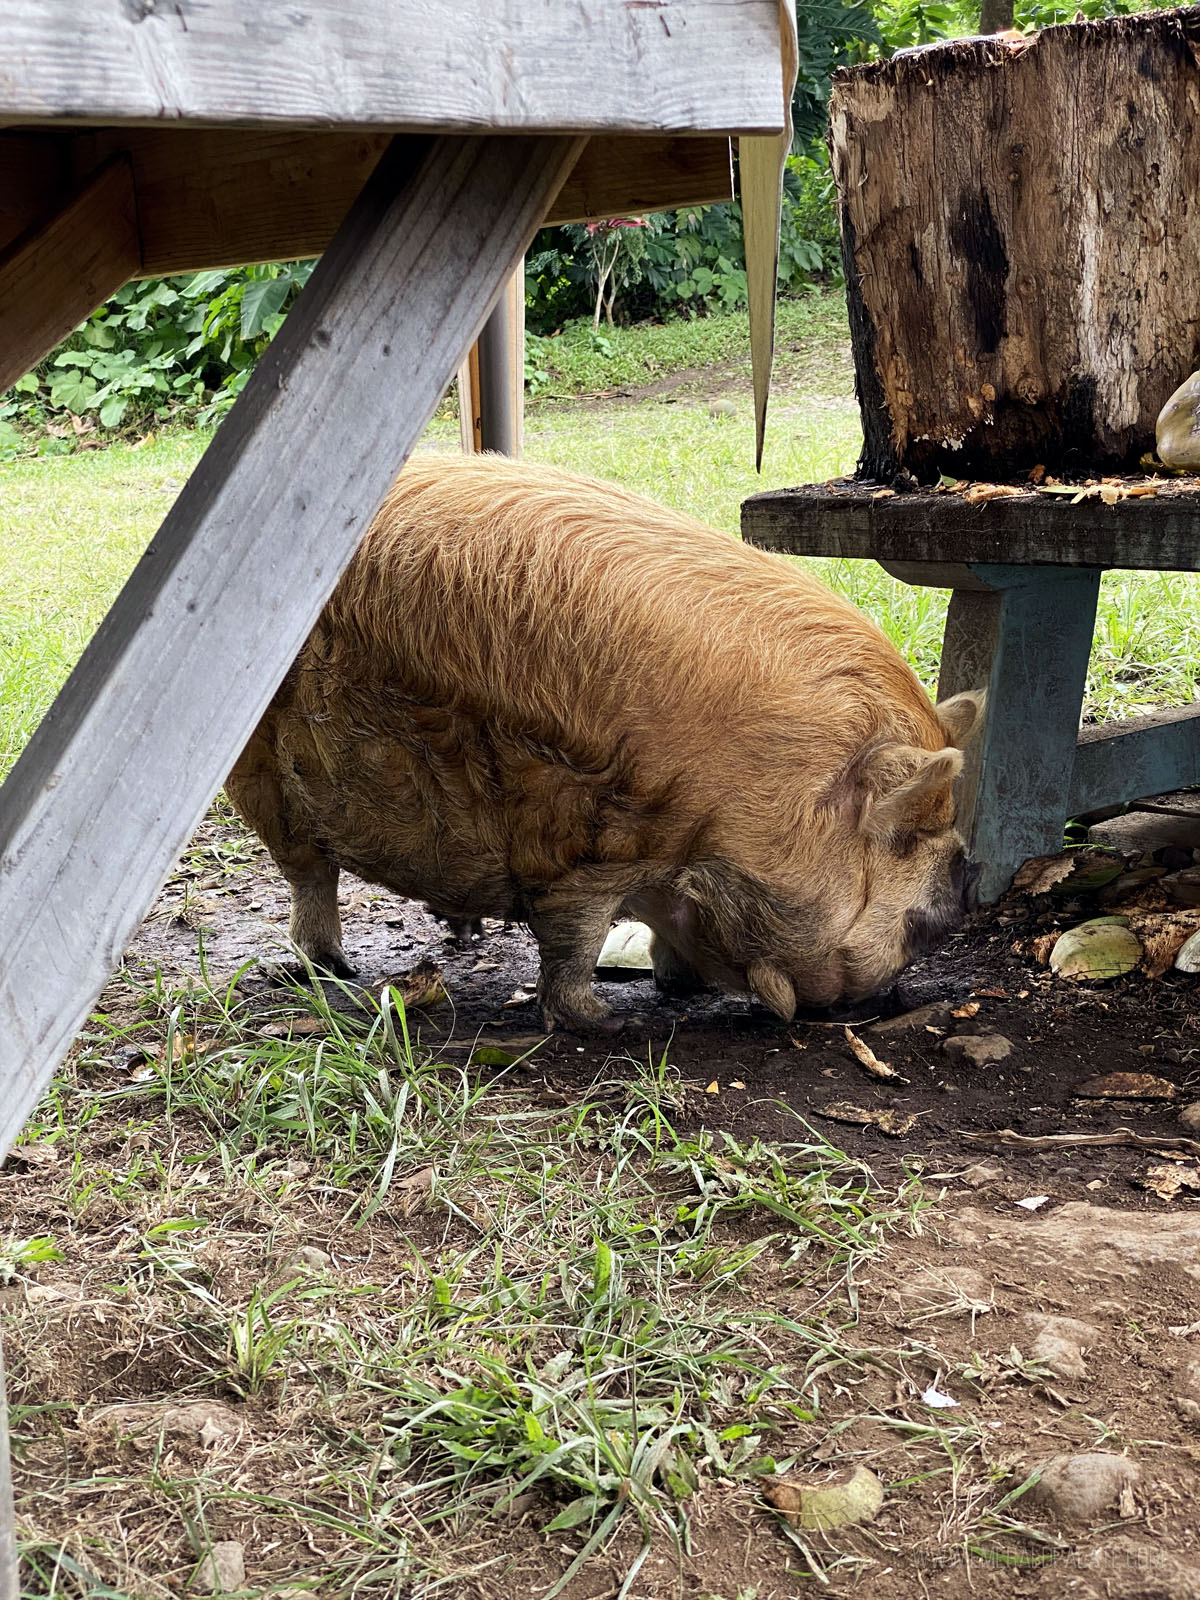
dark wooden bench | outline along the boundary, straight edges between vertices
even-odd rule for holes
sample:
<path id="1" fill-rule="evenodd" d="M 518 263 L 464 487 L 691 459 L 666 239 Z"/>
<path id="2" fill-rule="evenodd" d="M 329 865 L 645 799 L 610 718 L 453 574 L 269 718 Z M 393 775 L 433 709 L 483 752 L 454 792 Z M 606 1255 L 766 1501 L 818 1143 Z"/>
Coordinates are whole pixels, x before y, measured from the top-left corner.
<path id="1" fill-rule="evenodd" d="M 1200 707 L 1165 711 L 1079 731 L 1101 574 L 1105 569 L 1200 570 L 1200 493 L 1167 480 L 1151 495 L 1119 498 L 1114 504 L 1037 491 L 971 504 L 961 492 L 891 493 L 851 481 L 758 493 L 742 504 L 742 537 L 760 548 L 794 555 L 872 559 L 906 583 L 951 588 L 937 697 L 986 687 L 989 711 L 982 739 L 970 750 L 960 792 L 960 824 L 973 856 L 982 864 L 981 899 L 998 898 L 1023 859 L 1059 848 L 1067 818 L 1200 781 Z"/>

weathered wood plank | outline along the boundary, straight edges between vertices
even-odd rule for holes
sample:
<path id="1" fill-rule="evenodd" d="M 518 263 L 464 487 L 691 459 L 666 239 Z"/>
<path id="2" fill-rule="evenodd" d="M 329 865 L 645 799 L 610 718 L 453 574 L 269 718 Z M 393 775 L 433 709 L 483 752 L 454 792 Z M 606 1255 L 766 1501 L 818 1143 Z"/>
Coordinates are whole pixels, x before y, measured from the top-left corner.
<path id="1" fill-rule="evenodd" d="M 0 1600 L 19 1600 L 19 1591 L 15 1520 L 12 1487 L 6 1382 L 2 1349 L 0 1349 Z"/>
<path id="2" fill-rule="evenodd" d="M 977 562 L 1065 567 L 1110 567 L 1161 570 L 1200 570 L 1200 495 L 1164 486 L 1155 497 L 1121 499 L 1111 507 L 1094 498 L 1073 506 L 1066 497 L 1032 493 L 971 505 L 959 494 L 904 493 L 876 499 L 870 486 L 806 487 L 759 493 L 742 503 L 742 536 L 754 545 L 784 553 L 927 563 Z"/>
<path id="3" fill-rule="evenodd" d="M 142 276 L 157 276 L 201 269 L 320 255 L 389 143 L 388 133 L 290 130 L 117 127 L 62 136 L 63 156 L 78 182 L 85 180 L 109 155 L 127 153 L 133 169 L 142 237 Z M 729 140 L 719 137 L 607 136 L 589 140 L 552 205 L 547 225 L 725 201 L 733 195 Z M 27 181 L 28 137 L 9 164 L 3 160 L 6 136 L 0 134 L 0 228 L 7 206 L 33 221 L 44 213 L 45 197 Z"/>
<path id="4" fill-rule="evenodd" d="M 353 208 L 294 309 L 0 793 L 0 1157 L 7 1149 L 176 856 L 248 736 L 507 277 L 519 260 L 578 151 L 577 139 L 398 139 Z"/>
<path id="5" fill-rule="evenodd" d="M 1200 782 L 1200 709 L 1187 708 L 1162 711 L 1082 730 L 1075 755 L 1068 814 L 1079 815 L 1136 798 Z"/>
<path id="6" fill-rule="evenodd" d="M 769 133 L 781 128 L 778 0 L 657 0 L 618 4 L 608 0 L 461 0 L 434 6 L 423 0 L 308 0 L 255 0 L 5 0 L 3 72 L 0 76 L 0 122 L 256 123 L 466 132 L 483 130 Z"/>
<path id="7" fill-rule="evenodd" d="M 127 159 L 117 155 L 43 226 L 14 240 L 0 257 L 0 394 L 62 340 L 95 308 L 138 271 L 141 262 L 132 174 Z"/>

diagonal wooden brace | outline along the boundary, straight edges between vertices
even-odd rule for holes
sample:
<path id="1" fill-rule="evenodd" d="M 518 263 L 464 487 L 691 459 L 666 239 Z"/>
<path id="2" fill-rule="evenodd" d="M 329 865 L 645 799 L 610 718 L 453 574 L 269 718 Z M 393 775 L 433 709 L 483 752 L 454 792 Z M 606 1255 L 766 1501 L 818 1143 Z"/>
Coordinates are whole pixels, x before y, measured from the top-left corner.
<path id="1" fill-rule="evenodd" d="M 398 137 L 354 206 L 291 314 L 0 793 L 0 1158 L 7 1151 L 174 861 L 260 716 L 510 273 L 528 246 L 581 146 L 577 137 Z"/>
<path id="2" fill-rule="evenodd" d="M 79 323 L 141 270 L 142 262 L 131 164 L 125 155 L 117 155 L 108 160 L 48 221 L 25 232 L 0 254 L 0 394 L 4 392 L 74 330 Z"/>

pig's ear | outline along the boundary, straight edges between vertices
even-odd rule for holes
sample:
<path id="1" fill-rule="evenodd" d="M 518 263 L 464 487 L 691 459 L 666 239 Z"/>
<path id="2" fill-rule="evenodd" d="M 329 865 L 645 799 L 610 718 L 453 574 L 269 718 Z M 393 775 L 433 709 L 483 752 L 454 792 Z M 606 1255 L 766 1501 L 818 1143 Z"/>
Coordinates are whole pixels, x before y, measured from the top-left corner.
<path id="1" fill-rule="evenodd" d="M 982 724 L 986 703 L 986 690 L 962 692 L 939 703 L 935 709 L 938 720 L 946 734 L 947 743 L 962 750 L 976 736 Z"/>
<path id="2" fill-rule="evenodd" d="M 789 978 L 780 968 L 762 960 L 753 960 L 747 968 L 747 979 L 753 993 L 785 1022 L 792 1022 L 796 1006 L 796 998 L 793 986 Z"/>
<path id="3" fill-rule="evenodd" d="M 885 792 L 869 797 L 862 810 L 861 825 L 863 831 L 876 838 L 899 837 L 935 820 L 935 813 L 947 799 L 949 788 L 962 770 L 964 757 L 958 749 L 949 748 L 934 752 L 912 750 L 913 763 L 895 787 Z"/>

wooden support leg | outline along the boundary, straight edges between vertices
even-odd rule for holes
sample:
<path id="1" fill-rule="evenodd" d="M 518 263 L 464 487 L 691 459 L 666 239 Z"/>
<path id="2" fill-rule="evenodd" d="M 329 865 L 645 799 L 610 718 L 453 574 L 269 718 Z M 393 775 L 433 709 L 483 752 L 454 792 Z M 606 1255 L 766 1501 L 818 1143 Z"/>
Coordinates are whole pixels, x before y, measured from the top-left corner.
<path id="1" fill-rule="evenodd" d="M 0 793 L 0 1158 L 6 1152 L 168 871 L 251 732 L 506 279 L 519 262 L 582 145 L 575 137 L 399 137 L 389 149 L 139 565 Z"/>
<path id="2" fill-rule="evenodd" d="M 509 279 L 459 374 L 460 431 L 464 453 L 495 451 L 519 458 L 523 448 L 525 320 L 525 278 L 523 261 Z"/>
<path id="3" fill-rule="evenodd" d="M 988 903 L 1004 892 L 1023 859 L 1060 848 L 1071 801 L 1076 745 L 1093 633 L 1100 569 L 976 564 L 935 569 L 888 562 L 888 570 L 907 581 L 949 584 L 954 590 L 946 625 L 938 699 L 969 689 L 987 689 L 987 715 L 982 736 L 969 750 L 959 790 L 959 824 L 973 858 L 981 864 L 978 899 Z"/>

